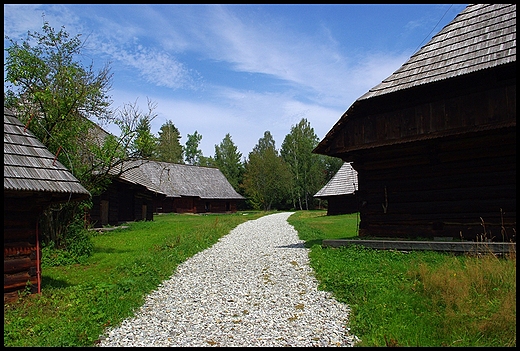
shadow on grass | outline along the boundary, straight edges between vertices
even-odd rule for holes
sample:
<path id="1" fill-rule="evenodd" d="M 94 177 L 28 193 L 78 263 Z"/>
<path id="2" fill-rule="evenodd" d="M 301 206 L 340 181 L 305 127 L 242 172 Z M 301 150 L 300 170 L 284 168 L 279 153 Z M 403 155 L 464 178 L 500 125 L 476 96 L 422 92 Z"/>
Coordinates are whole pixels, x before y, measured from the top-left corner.
<path id="1" fill-rule="evenodd" d="M 131 250 L 125 250 L 110 248 L 106 248 L 94 247 L 93 253 L 125 253 L 133 251 Z"/>
<path id="2" fill-rule="evenodd" d="M 315 245 L 320 245 L 321 247 L 323 239 L 313 239 L 315 240 L 310 240 L 306 241 L 304 245 L 305 245 L 306 248 L 310 248 Z"/>
<path id="3" fill-rule="evenodd" d="M 58 279 L 54 279 L 46 276 L 42 276 L 42 281 L 41 279 L 42 286 L 49 288 L 65 288 L 71 286 L 71 285 L 64 280 Z"/>
<path id="4" fill-rule="evenodd" d="M 303 243 L 292 243 L 294 244 L 284 245 L 278 246 L 278 248 L 303 248 L 305 247 Z"/>

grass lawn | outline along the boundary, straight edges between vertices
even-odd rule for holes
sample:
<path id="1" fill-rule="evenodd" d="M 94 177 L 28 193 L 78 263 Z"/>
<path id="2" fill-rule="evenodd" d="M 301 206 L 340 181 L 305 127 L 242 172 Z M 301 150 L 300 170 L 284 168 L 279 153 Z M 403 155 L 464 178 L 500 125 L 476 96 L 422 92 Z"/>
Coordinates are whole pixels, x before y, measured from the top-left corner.
<path id="1" fill-rule="evenodd" d="M 249 211 L 232 214 L 211 215 L 167 214 L 155 216 L 154 221 L 129 223 L 129 228 L 104 232 L 93 236 L 94 254 L 83 264 L 42 268 L 42 293 L 27 296 L 12 304 L 4 304 L 4 346 L 93 346 L 106 327 L 118 324 L 130 315 L 143 304 L 145 296 L 173 274 L 177 266 L 196 253 L 211 246 L 232 229 L 243 222 L 261 217 L 268 212 Z"/>
<path id="2" fill-rule="evenodd" d="M 289 218 L 289 222 L 298 230 L 300 238 L 304 240 L 311 249 L 309 255 L 311 265 L 320 283 L 319 288 L 333 293 L 337 300 L 349 304 L 352 309 L 350 320 L 351 331 L 362 340 L 358 346 L 516 346 L 516 251 L 500 258 L 490 253 L 481 257 L 429 251 L 404 252 L 389 250 L 378 250 L 357 246 L 337 248 L 323 248 L 320 244 L 323 239 L 353 238 L 357 236 L 356 228 L 357 214 L 326 216 L 326 211 L 298 211 Z"/>

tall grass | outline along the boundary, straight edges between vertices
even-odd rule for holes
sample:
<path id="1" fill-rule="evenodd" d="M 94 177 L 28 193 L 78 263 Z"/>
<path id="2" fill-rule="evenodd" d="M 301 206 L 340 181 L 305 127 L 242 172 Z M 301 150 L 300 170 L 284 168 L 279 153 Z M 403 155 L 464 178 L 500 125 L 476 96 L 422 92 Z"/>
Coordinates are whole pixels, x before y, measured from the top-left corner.
<path id="1" fill-rule="evenodd" d="M 353 333 L 362 340 L 357 346 L 516 346 L 516 252 L 512 252 L 504 257 L 498 257 L 490 253 L 482 256 L 458 255 L 428 251 L 403 252 L 371 249 L 361 246 L 353 246 L 341 248 L 323 248 L 320 244 L 323 239 L 353 238 L 357 236 L 356 227 L 357 214 L 349 215 L 329 216 L 323 211 L 301 211 L 292 215 L 288 220 L 298 230 L 300 238 L 311 246 L 310 261 L 320 283 L 320 289 L 332 292 L 337 299 L 351 306 L 350 326 Z"/>
<path id="2" fill-rule="evenodd" d="M 129 223 L 129 228 L 105 232 L 93 236 L 94 254 L 81 264 L 53 267 L 45 267 L 42 271 L 42 293 L 25 296 L 12 304 L 4 304 L 4 346 L 93 346 L 107 327 L 118 325 L 122 320 L 131 316 L 144 302 L 144 297 L 173 274 L 177 266 L 188 258 L 216 243 L 218 239 L 243 222 L 263 216 L 267 212 L 248 212 L 235 214 L 211 215 L 168 214 L 156 216 L 153 222 L 143 222 Z"/>

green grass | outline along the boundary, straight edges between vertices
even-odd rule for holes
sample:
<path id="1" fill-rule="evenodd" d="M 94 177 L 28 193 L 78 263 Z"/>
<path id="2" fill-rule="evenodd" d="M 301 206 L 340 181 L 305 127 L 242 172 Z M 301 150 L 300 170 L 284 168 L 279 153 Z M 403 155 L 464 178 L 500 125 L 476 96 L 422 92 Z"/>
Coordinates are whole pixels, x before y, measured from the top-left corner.
<path id="1" fill-rule="evenodd" d="M 356 226 L 357 214 L 350 215 L 326 216 L 325 211 L 300 211 L 291 216 L 288 221 L 298 230 L 300 238 L 310 247 L 310 262 L 320 283 L 319 288 L 333 293 L 337 300 L 349 304 L 352 309 L 349 326 L 352 332 L 362 340 L 357 346 L 516 346 L 516 252 L 501 259 L 491 254 L 480 257 L 425 251 L 405 252 L 369 249 L 362 246 L 353 246 L 341 248 L 324 248 L 320 246 L 322 239 L 357 238 Z"/>
<path id="2" fill-rule="evenodd" d="M 321 248 L 322 239 L 357 238 L 357 214 L 332 216 L 326 216 L 326 211 L 298 211 L 288 218 L 310 250 L 310 262 L 320 283 L 319 288 L 331 292 L 337 300 L 349 304 L 352 308 L 349 327 L 362 340 L 357 346 L 516 346 L 516 253 L 500 258 L 490 255 L 480 257 L 421 251 L 406 253 L 394 251 L 379 251 L 356 246 L 345 248 Z M 93 346 L 107 327 L 114 326 L 132 315 L 144 303 L 144 297 L 172 274 L 177 266 L 196 253 L 209 247 L 239 224 L 273 212 L 246 212 L 247 214 L 206 215 L 172 214 L 156 216 L 153 222 L 129 223 L 130 228 L 111 231 L 93 236 L 94 254 L 83 264 L 55 267 L 45 267 L 42 271 L 42 293 L 24 296 L 16 303 L 4 305 L 4 346 Z"/>
<path id="3" fill-rule="evenodd" d="M 107 327 L 116 325 L 129 316 L 144 303 L 144 297 L 172 275 L 178 265 L 196 253 L 211 246 L 232 229 L 243 222 L 261 217 L 268 212 L 241 212 L 236 214 L 214 215 L 167 214 L 156 216 L 153 222 L 138 222 L 128 224 L 130 228 L 104 232 L 93 237 L 94 253 L 85 264 L 42 268 L 42 293 L 26 296 L 15 303 L 4 305 L 4 346 L 92 346 Z"/>

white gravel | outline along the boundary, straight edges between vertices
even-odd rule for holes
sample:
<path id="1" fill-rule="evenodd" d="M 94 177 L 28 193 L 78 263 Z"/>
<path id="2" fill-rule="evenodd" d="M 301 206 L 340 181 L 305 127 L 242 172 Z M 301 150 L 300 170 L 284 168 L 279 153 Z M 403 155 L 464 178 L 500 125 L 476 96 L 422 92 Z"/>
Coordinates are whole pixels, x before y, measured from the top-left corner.
<path id="1" fill-rule="evenodd" d="M 350 310 L 349 306 L 338 302 L 328 293 L 317 290 L 317 282 L 309 265 L 308 253 L 294 228 L 286 220 L 293 212 L 282 212 L 273 214 L 245 222 L 220 239 L 215 245 L 195 255 L 180 265 L 175 273 L 147 297 L 145 303 L 136 313 L 134 317 L 124 320 L 120 326 L 109 330 L 101 339 L 99 346 L 290 346 L 353 346 L 358 339 L 349 333 L 347 325 Z"/>

